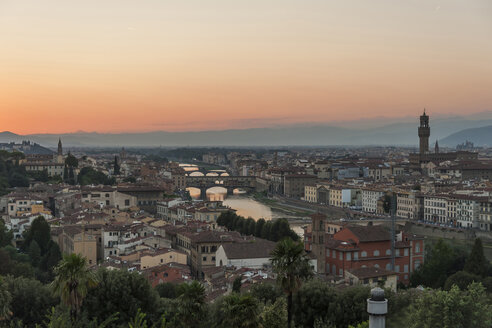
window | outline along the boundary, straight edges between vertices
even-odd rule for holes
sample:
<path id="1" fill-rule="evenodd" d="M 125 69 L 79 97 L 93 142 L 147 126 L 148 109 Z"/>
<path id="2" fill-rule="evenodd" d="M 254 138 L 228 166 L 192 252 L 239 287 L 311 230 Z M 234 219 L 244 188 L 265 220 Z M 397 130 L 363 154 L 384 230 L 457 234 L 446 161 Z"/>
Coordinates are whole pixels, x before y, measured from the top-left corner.
<path id="1" fill-rule="evenodd" d="M 330 249 L 327 248 L 326 251 L 326 257 L 329 257 L 330 255 Z"/>
<path id="2" fill-rule="evenodd" d="M 212 261 L 215 262 L 216 261 L 216 257 L 214 256 L 212 256 Z"/>
<path id="3" fill-rule="evenodd" d="M 408 273 L 408 269 L 409 269 L 407 264 L 405 264 L 404 267 L 404 272 L 407 273 Z"/>
<path id="4" fill-rule="evenodd" d="M 343 260 L 343 253 L 341 252 L 339 252 L 339 260 Z"/>
<path id="5" fill-rule="evenodd" d="M 343 269 L 339 269 L 339 276 L 342 276 L 343 274 Z"/>
<path id="6" fill-rule="evenodd" d="M 400 249 L 396 249 L 395 251 L 395 255 L 398 256 L 400 256 Z"/>
<path id="7" fill-rule="evenodd" d="M 379 268 L 379 264 L 375 264 L 374 266 L 375 268 Z"/>
<path id="8" fill-rule="evenodd" d="M 354 260 L 358 260 L 358 252 L 354 252 L 353 254 Z"/>
<path id="9" fill-rule="evenodd" d="M 416 260 L 414 263 L 414 268 L 415 270 L 419 268 L 421 264 L 420 260 Z"/>
<path id="10" fill-rule="evenodd" d="M 386 251 L 386 255 L 389 255 L 387 256 L 391 255 L 391 249 L 387 249 Z"/>
<path id="11" fill-rule="evenodd" d="M 408 256 L 409 252 L 408 254 L 408 248 L 405 248 L 404 251 L 404 256 Z"/>
<path id="12" fill-rule="evenodd" d="M 163 275 L 164 277 L 168 277 L 168 273 L 166 271 Z"/>
<path id="13" fill-rule="evenodd" d="M 363 280 L 364 284 L 368 284 L 369 283 L 369 279 L 367 278 Z"/>
<path id="14" fill-rule="evenodd" d="M 205 255 L 202 259 L 203 261 L 207 261 L 207 257 Z"/>
<path id="15" fill-rule="evenodd" d="M 391 264 L 389 263 L 387 264 L 386 265 L 386 270 L 391 270 Z"/>
<path id="16" fill-rule="evenodd" d="M 373 255 L 374 256 L 379 256 L 380 254 L 379 250 L 374 250 Z"/>
<path id="17" fill-rule="evenodd" d="M 367 257 L 367 252 L 366 251 L 362 251 L 361 253 L 361 257 Z"/>
<path id="18" fill-rule="evenodd" d="M 163 259 L 161 257 L 160 262 L 163 263 Z"/>
<path id="19" fill-rule="evenodd" d="M 395 266 L 395 271 L 398 272 L 400 272 L 400 266 L 398 265 Z"/>
<path id="20" fill-rule="evenodd" d="M 130 205 L 130 201 L 131 200 L 127 199 L 125 201 L 125 206 L 129 206 Z"/>
<path id="21" fill-rule="evenodd" d="M 332 256 L 335 260 L 336 258 L 336 250 L 333 250 L 332 252 Z"/>
<path id="22" fill-rule="evenodd" d="M 351 254 L 352 253 L 348 252 L 346 254 L 346 260 L 349 261 L 351 260 Z"/>

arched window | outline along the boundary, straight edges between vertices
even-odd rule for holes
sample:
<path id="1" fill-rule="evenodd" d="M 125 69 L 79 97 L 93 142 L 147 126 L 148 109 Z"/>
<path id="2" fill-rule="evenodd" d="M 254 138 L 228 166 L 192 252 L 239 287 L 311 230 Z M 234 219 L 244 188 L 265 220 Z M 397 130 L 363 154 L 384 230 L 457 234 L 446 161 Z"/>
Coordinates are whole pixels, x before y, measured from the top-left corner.
<path id="1" fill-rule="evenodd" d="M 379 250 L 374 250 L 373 255 L 374 256 L 379 256 L 380 254 Z"/>
<path id="2" fill-rule="evenodd" d="M 367 252 L 366 251 L 362 251 L 361 253 L 361 257 L 367 257 Z"/>
<path id="3" fill-rule="evenodd" d="M 391 255 L 391 250 L 389 249 L 386 250 L 386 255 Z"/>

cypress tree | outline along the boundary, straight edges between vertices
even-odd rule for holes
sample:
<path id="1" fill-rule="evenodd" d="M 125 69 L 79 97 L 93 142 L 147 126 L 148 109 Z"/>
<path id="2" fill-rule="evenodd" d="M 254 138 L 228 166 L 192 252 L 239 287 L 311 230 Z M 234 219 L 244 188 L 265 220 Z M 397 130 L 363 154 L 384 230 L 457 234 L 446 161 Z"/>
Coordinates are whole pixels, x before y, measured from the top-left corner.
<path id="1" fill-rule="evenodd" d="M 482 242 L 480 238 L 476 238 L 475 242 L 471 252 L 465 264 L 464 271 L 477 275 L 484 277 L 486 275 L 488 263 L 484 255 Z"/>

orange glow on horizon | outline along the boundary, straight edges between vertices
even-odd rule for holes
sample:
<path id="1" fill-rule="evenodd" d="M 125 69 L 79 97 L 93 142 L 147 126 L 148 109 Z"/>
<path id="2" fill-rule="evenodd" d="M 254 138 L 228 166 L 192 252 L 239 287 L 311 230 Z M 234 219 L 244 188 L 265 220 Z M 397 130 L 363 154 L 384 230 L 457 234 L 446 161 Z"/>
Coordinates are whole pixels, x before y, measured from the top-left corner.
<path id="1" fill-rule="evenodd" d="M 297 0 L 239 1 L 211 0 L 206 4 L 202 1 L 150 1 L 136 2 L 123 0 L 71 2 L 59 0 L 7 0 L 0 3 L 0 44 L 0 130 L 22 134 L 37 133 L 63 133 L 79 131 L 115 132 L 172 131 L 191 131 L 275 126 L 300 123 L 324 123 L 379 117 L 404 117 L 417 115 L 423 107 L 431 108 L 433 114 L 465 114 L 492 110 L 492 20 L 492 4 L 487 0 L 438 2 L 423 0 L 407 3 L 386 0 L 376 3 L 360 0 L 353 3 Z"/>

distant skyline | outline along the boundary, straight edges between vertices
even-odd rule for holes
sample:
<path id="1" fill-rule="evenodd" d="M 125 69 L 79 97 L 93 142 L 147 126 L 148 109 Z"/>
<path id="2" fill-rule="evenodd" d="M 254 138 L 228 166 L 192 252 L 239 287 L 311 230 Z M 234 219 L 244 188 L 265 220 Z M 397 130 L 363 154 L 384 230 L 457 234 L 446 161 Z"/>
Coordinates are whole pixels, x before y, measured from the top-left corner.
<path id="1" fill-rule="evenodd" d="M 10 131 L 21 134 L 42 133 L 92 132 L 195 131 L 281 126 L 306 123 L 325 124 L 375 118 L 417 118 L 425 106 L 432 117 L 457 115 L 463 116 L 492 110 L 492 4 L 491 0 L 341 1 L 315 0 L 223 0 L 155 1 L 107 0 L 103 1 L 23 0 L 0 0 L 0 131 Z"/>

